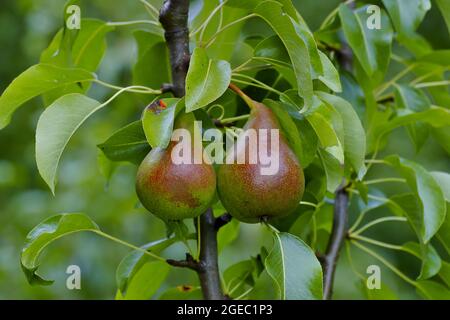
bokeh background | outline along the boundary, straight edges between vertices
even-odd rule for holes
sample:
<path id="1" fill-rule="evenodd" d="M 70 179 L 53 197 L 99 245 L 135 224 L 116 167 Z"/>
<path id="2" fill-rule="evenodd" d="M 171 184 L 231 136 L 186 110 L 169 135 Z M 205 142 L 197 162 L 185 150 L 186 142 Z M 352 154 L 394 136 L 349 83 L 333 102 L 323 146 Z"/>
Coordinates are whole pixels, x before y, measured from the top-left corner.
<path id="1" fill-rule="evenodd" d="M 138 119 L 144 103 L 133 95 L 125 94 L 90 119 L 72 139 L 61 161 L 56 197 L 52 195 L 38 174 L 34 158 L 34 133 L 38 118 L 43 109 L 42 99 L 33 99 L 16 113 L 11 124 L 0 132 L 0 299 L 113 299 L 115 295 L 115 268 L 129 249 L 90 234 L 78 234 L 64 238 L 51 245 L 46 251 L 40 273 L 57 281 L 50 287 L 30 287 L 20 269 L 19 256 L 26 234 L 43 219 L 60 212 L 84 212 L 95 220 L 105 232 L 139 245 L 166 236 L 163 223 L 138 206 L 134 190 L 134 179 L 136 168 L 131 165 L 120 166 L 108 182 L 99 169 L 97 163 L 98 152 L 96 146 L 123 125 Z M 20 73 L 33 64 L 38 63 L 40 54 L 63 23 L 62 15 L 65 0 L 0 0 L 0 93 Z M 136 47 L 132 35 L 133 27 L 118 28 L 107 36 L 108 48 L 99 72 L 100 78 L 109 82 L 123 85 L 131 82 L 131 69 L 136 60 Z M 384 154 L 400 154 L 418 162 L 428 169 L 450 172 L 450 162 L 445 151 L 430 138 L 419 153 L 415 152 L 404 129 L 394 131 Z M 93 0 L 84 2 L 81 15 L 109 21 L 121 21 L 147 18 L 138 0 Z M 222 268 L 257 254 L 265 233 L 257 226 L 242 225 L 237 239 L 221 253 L 220 262 Z M 335 299 L 364 299 L 356 278 L 343 253 L 336 277 Z M 443 19 L 437 9 L 432 8 L 419 30 L 435 48 L 450 48 L 450 40 Z M 312 30 L 316 29 L 327 14 L 337 6 L 339 0 L 293 0 Z M 388 224 L 373 230 L 377 238 L 400 244 L 413 238 L 409 230 Z M 382 266 L 382 280 L 401 298 L 417 298 L 413 289 Z M 375 248 L 407 274 L 414 277 L 419 267 L 418 260 L 404 255 Z M 69 291 L 65 285 L 67 267 L 72 264 L 79 265 L 82 271 L 82 290 Z M 195 274 L 186 270 L 173 270 L 166 285 L 196 284 Z M 362 274 L 371 263 L 379 264 L 358 250 L 352 250 L 353 261 Z M 93 87 L 88 95 L 101 100 L 112 93 L 102 88 Z M 168 254 L 182 257 L 183 249 L 175 246 Z M 371 171 L 371 176 L 381 176 L 389 173 L 375 170 Z M 386 208 L 370 213 L 375 216 L 386 214 Z M 359 212 L 354 204 L 351 212 L 353 219 Z M 396 185 L 384 192 L 399 192 Z M 150 62 L 147 71 L 152 72 Z"/>

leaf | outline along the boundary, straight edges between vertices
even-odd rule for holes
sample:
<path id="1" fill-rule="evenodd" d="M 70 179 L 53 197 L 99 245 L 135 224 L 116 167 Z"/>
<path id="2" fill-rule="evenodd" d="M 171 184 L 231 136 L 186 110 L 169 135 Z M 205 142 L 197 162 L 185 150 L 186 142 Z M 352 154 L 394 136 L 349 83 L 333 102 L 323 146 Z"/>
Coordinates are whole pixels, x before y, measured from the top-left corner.
<path id="1" fill-rule="evenodd" d="M 119 298 L 125 300 L 147 300 L 151 298 L 157 291 L 165 280 L 168 275 L 170 270 L 170 266 L 166 262 L 160 261 L 152 261 L 144 264 L 136 273 L 133 277 L 128 285 L 125 295 L 121 292 L 120 293 Z"/>
<path id="2" fill-rule="evenodd" d="M 409 242 L 402 246 L 403 250 L 410 253 L 418 258 L 422 260 L 422 264 L 421 271 L 420 275 L 418 276 L 418 280 L 428 279 L 434 276 L 438 273 L 441 268 L 442 262 L 440 257 L 434 248 L 429 244 L 424 246 L 420 244 L 413 242 Z"/>
<path id="3" fill-rule="evenodd" d="M 318 137 L 320 143 L 324 150 L 331 154 L 338 160 L 340 164 L 344 164 L 344 153 L 342 145 L 337 133 L 330 120 L 320 111 L 315 112 L 307 115 L 306 118 L 313 128 Z"/>
<path id="4" fill-rule="evenodd" d="M 39 276 L 36 272 L 39 266 L 39 259 L 42 252 L 50 243 L 62 237 L 76 232 L 85 231 L 98 231 L 100 230 L 96 223 L 91 220 L 87 215 L 80 213 L 67 213 L 65 214 L 60 214 L 46 219 L 31 230 L 27 236 L 24 246 L 21 253 L 21 262 L 22 268 L 30 284 L 47 285 L 53 283 L 53 281 L 45 280 Z"/>
<path id="5" fill-rule="evenodd" d="M 448 1 L 444 0 L 434 0 L 436 1 L 438 6 L 447 25 L 448 31 L 450 35 L 450 4 Z"/>
<path id="6" fill-rule="evenodd" d="M 387 10 L 390 16 L 397 33 L 397 40 L 403 45 L 415 54 L 420 56 L 426 53 L 431 49 L 422 36 L 415 32 L 419 26 L 431 6 L 430 0 L 412 0 L 407 2 L 395 0 L 383 0 L 383 3 Z"/>
<path id="7" fill-rule="evenodd" d="M 446 213 L 446 217 L 440 229 L 439 230 L 437 237 L 444 247 L 448 254 L 450 254 L 450 204 L 448 201 L 446 204 L 446 208 L 447 212 Z"/>
<path id="8" fill-rule="evenodd" d="M 148 142 L 152 148 L 160 147 L 164 149 L 168 146 L 171 140 L 174 123 L 176 117 L 184 106 L 184 100 L 180 100 L 179 98 L 167 98 L 169 99 L 159 100 L 149 105 L 144 111 L 142 117 L 142 125 Z M 160 104 L 164 104 L 164 108 L 160 108 Z"/>
<path id="9" fill-rule="evenodd" d="M 318 97 L 335 108 L 341 116 L 343 121 L 344 135 L 344 151 L 345 159 L 347 159 L 358 174 L 361 172 L 365 171 L 364 161 L 366 150 L 366 142 L 365 131 L 357 114 L 350 103 L 340 97 L 325 93 L 326 92 L 317 92 Z"/>
<path id="10" fill-rule="evenodd" d="M 263 1 L 255 8 L 254 13 L 258 15 L 268 23 L 281 39 L 288 52 L 296 75 L 298 88 L 298 93 L 304 98 L 306 106 L 311 106 L 313 101 L 313 89 L 311 72 L 311 63 L 307 45 L 304 42 L 297 32 L 294 26 L 293 21 L 283 10 L 283 6 L 279 3 L 275 1 Z"/>
<path id="11" fill-rule="evenodd" d="M 326 54 L 322 53 L 324 52 L 319 51 L 319 54 L 323 70 L 323 75 L 319 75 L 318 79 L 334 92 L 342 92 L 342 89 L 339 74 L 337 70 Z"/>
<path id="12" fill-rule="evenodd" d="M 128 161 L 135 164 L 140 164 L 147 154 L 150 152 L 151 148 L 148 143 L 142 126 L 142 121 L 140 120 L 131 123 L 117 131 L 103 143 L 98 145 L 98 148 L 104 153 L 106 157 L 112 161 Z"/>
<path id="13" fill-rule="evenodd" d="M 231 222 L 228 223 L 224 226 L 220 228 L 217 237 L 218 247 L 218 251 L 220 252 L 226 247 L 232 243 L 232 242 L 238 238 L 240 229 L 240 224 L 238 220 L 232 218 Z"/>
<path id="14" fill-rule="evenodd" d="M 361 290 L 362 289 L 363 293 L 368 300 L 398 300 L 397 296 L 385 283 L 381 283 L 381 288 L 379 289 L 369 289 L 367 285 L 366 280 L 361 280 L 360 285 Z"/>
<path id="15" fill-rule="evenodd" d="M 334 156 L 325 150 L 319 148 L 319 155 L 326 174 L 327 181 L 327 191 L 334 193 L 341 183 L 344 175 L 344 168 Z"/>
<path id="16" fill-rule="evenodd" d="M 151 257 L 150 257 L 141 251 L 134 250 L 122 259 L 118 266 L 116 270 L 116 281 L 118 289 L 122 294 L 126 293 L 128 285 L 131 281 L 136 273 L 141 269 L 144 264 L 150 260 L 151 262 Z M 158 254 L 171 245 L 177 241 L 173 236 L 172 238 L 158 240 L 145 245 L 140 248 Z"/>
<path id="17" fill-rule="evenodd" d="M 449 174 L 445 172 L 433 171 L 435 172 L 430 172 L 433 177 L 440 187 L 443 193 L 444 197 L 447 202 L 450 202 L 450 174 Z"/>
<path id="18" fill-rule="evenodd" d="M 203 107 L 216 100 L 226 91 L 231 80 L 231 68 L 228 62 L 223 60 L 217 60 L 209 59 L 204 48 L 196 47 L 193 52 L 186 80 L 186 107 L 187 113 Z"/>
<path id="19" fill-rule="evenodd" d="M 437 282 L 426 280 L 428 281 L 421 281 L 417 282 L 416 287 L 416 291 L 422 296 L 427 299 L 434 300 L 450 300 L 450 290 L 449 290 L 443 285 Z"/>
<path id="20" fill-rule="evenodd" d="M 450 125 L 450 111 L 444 108 L 431 106 L 429 109 L 421 112 L 413 112 L 406 110 L 391 120 L 386 122 L 383 122 L 375 128 L 373 136 L 377 138 L 379 142 L 382 137 L 386 134 L 399 127 L 411 124 L 418 122 L 422 122 L 438 128 L 445 127 Z M 367 148 L 370 150 L 372 148 Z"/>
<path id="21" fill-rule="evenodd" d="M 283 107 L 281 103 L 269 99 L 265 99 L 263 103 L 273 111 L 279 122 L 283 133 L 287 140 L 289 145 L 293 150 L 297 157 L 301 165 L 304 163 L 300 160 L 304 159 L 302 147 L 302 144 L 300 140 L 300 136 L 297 129 L 296 125 L 292 119 Z"/>
<path id="22" fill-rule="evenodd" d="M 266 270 L 270 276 L 276 283 L 279 296 L 282 300 L 290 300 L 294 299 L 303 300 L 322 299 L 322 268 L 314 253 L 303 241 L 296 237 L 287 233 L 274 233 L 274 246 L 265 261 Z"/>
<path id="23" fill-rule="evenodd" d="M 450 289 L 450 263 L 443 261 L 442 260 L 442 265 L 441 269 L 439 273 L 439 277 L 444 281 L 448 288 L 449 287 Z"/>
<path id="24" fill-rule="evenodd" d="M 55 191 L 55 182 L 58 164 L 64 150 L 68 142 L 77 129 L 82 125 L 85 120 L 104 105 L 97 101 L 80 94 L 69 94 L 58 99 L 43 112 L 38 122 L 36 132 L 36 161 L 40 174 L 51 190 L 54 195 Z"/>
<path id="25" fill-rule="evenodd" d="M 149 39 L 145 37 L 148 41 L 149 44 L 153 44 L 147 49 L 147 44 L 141 44 L 139 48 L 139 54 L 138 59 L 133 68 L 132 74 L 133 76 L 133 84 L 145 86 L 152 88 L 160 87 L 162 83 L 167 83 L 171 82 L 169 58 L 166 43 L 161 40 L 153 43 L 153 38 Z M 151 71 L 147 66 L 151 65 Z M 154 37 L 154 35 L 150 34 L 148 35 Z M 136 34 L 135 37 L 139 37 Z"/>
<path id="26" fill-rule="evenodd" d="M 368 16 L 366 12 L 368 6 L 364 6 L 353 11 L 345 4 L 339 5 L 339 14 L 343 30 L 346 38 L 349 44 L 368 76 L 376 78 L 376 81 L 380 81 L 385 73 L 389 62 L 391 51 L 391 46 L 393 34 L 392 27 L 388 18 L 385 12 L 381 9 L 381 29 L 368 29 L 366 22 Z"/>
<path id="27" fill-rule="evenodd" d="M 63 68 L 45 64 L 39 64 L 31 67 L 18 76 L 5 90 L 0 98 L 0 130 L 10 123 L 12 115 L 19 106 L 31 99 L 35 97 L 51 90 L 57 88 L 70 84 L 95 80 L 95 75 L 85 70 L 72 68 Z"/>
<path id="28" fill-rule="evenodd" d="M 65 27 L 59 30 L 49 46 L 41 55 L 40 62 L 62 67 L 74 67 L 83 69 L 87 71 L 95 72 L 100 64 L 106 50 L 106 34 L 115 29 L 102 21 L 94 19 L 81 19 L 82 28 L 78 30 L 69 30 Z M 73 93 L 84 93 L 89 89 L 90 84 L 81 87 L 77 84 L 71 84 L 52 90 L 44 95 L 44 100 L 46 104 L 50 104 L 58 98 L 66 94 Z"/>
<path id="29" fill-rule="evenodd" d="M 429 109 L 431 103 L 423 91 L 405 85 L 396 85 L 395 95 L 395 99 L 398 108 L 408 109 L 415 112 L 420 112 Z M 408 125 L 408 132 L 416 148 L 416 152 L 420 151 L 421 148 L 426 141 L 428 137 L 429 133 L 428 126 L 424 123 L 416 123 Z"/>
<path id="30" fill-rule="evenodd" d="M 419 234 L 423 242 L 426 243 L 434 236 L 444 221 L 446 214 L 446 206 L 444 196 L 439 186 L 431 174 L 426 171 L 423 167 L 411 161 L 403 159 L 397 156 L 389 156 L 384 160 L 396 168 L 401 175 L 406 179 L 409 186 L 413 191 L 419 201 L 419 205 L 423 215 L 421 219 L 415 223 Z"/>

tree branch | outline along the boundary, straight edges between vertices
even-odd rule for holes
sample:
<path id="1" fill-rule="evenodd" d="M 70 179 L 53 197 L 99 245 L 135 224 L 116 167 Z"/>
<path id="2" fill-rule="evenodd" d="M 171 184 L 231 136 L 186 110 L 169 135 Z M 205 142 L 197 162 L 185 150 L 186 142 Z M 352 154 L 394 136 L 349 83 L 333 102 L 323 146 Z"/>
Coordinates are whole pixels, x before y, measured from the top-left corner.
<path id="1" fill-rule="evenodd" d="M 335 271 L 339 257 L 340 251 L 347 235 L 348 223 L 348 216 L 347 212 L 348 204 L 348 192 L 345 190 L 346 186 L 342 185 L 335 193 L 335 198 L 333 222 L 332 232 L 325 255 L 321 257 L 324 273 L 324 299 L 327 300 L 331 299 L 333 287 Z"/>
<path id="2" fill-rule="evenodd" d="M 171 91 L 177 97 L 183 97 L 185 94 L 185 82 L 190 60 L 189 43 L 188 17 L 189 9 L 189 0 L 165 0 L 160 12 L 159 19 L 165 31 L 165 38 L 169 50 L 171 66 L 172 80 L 172 84 L 163 84 L 163 92 Z M 200 254 L 199 261 L 195 261 L 192 256 L 186 254 L 186 260 L 180 261 L 170 260 L 166 261 L 173 266 L 188 268 L 194 270 L 198 273 L 203 294 L 205 299 L 212 300 L 225 299 L 222 292 L 218 264 L 217 239 L 217 231 L 216 220 L 211 209 L 208 209 L 200 218 L 200 228 L 196 231 L 200 233 Z"/>
<path id="3" fill-rule="evenodd" d="M 218 263 L 217 238 L 216 220 L 214 217 L 212 209 L 208 209 L 200 218 L 200 241 L 200 259 L 199 263 L 200 267 L 198 273 L 204 297 L 208 300 L 221 300 L 225 298 L 222 292 Z"/>
<path id="4" fill-rule="evenodd" d="M 163 5 L 160 11 L 160 15 L 159 19 L 165 31 L 165 38 L 169 50 L 172 74 L 172 85 L 170 89 L 176 97 L 181 97 L 185 95 L 185 80 L 189 65 L 190 58 L 189 45 L 188 15 L 189 9 L 189 0 L 165 0 Z"/>

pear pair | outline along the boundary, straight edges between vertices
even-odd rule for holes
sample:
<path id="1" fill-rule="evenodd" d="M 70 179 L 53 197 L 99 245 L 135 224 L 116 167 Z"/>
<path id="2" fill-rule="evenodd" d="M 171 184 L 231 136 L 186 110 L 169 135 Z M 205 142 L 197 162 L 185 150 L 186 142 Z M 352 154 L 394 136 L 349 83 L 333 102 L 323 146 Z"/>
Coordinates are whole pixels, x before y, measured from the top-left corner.
<path id="1" fill-rule="evenodd" d="M 196 164 L 174 164 L 171 158 L 171 154 L 176 142 L 171 142 L 167 149 L 154 148 L 143 161 L 138 170 L 136 188 L 138 196 L 143 205 L 152 213 L 164 220 L 179 220 L 196 217 L 206 211 L 213 201 L 217 184 L 218 195 L 224 207 L 235 218 L 246 223 L 255 223 L 272 218 L 285 216 L 293 212 L 297 207 L 302 197 L 304 189 L 304 178 L 303 171 L 296 156 L 289 146 L 282 132 L 277 118 L 269 108 L 261 103 L 255 102 L 245 96 L 245 100 L 251 108 L 250 117 L 244 128 L 244 132 L 249 129 L 267 129 L 268 138 L 263 141 L 258 140 L 257 149 L 269 146 L 268 151 L 272 143 L 278 143 L 278 169 L 275 174 L 263 175 L 261 169 L 263 165 L 258 159 L 255 163 L 238 163 L 237 159 L 244 153 L 248 155 L 249 150 L 254 149 L 247 143 L 238 144 L 231 164 L 224 163 L 219 167 L 216 180 L 216 174 L 212 165 L 206 163 Z M 175 124 L 175 128 L 186 128 L 190 126 L 188 130 L 192 130 L 193 123 L 189 124 L 183 121 L 184 114 Z M 279 140 L 273 142 L 269 131 L 273 129 L 279 129 Z"/>

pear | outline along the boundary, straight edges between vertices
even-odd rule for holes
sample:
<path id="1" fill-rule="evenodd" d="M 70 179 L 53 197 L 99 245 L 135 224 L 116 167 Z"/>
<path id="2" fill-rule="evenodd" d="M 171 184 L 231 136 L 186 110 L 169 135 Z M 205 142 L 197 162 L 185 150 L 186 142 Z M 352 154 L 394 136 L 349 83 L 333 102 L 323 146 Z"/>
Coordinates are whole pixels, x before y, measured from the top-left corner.
<path id="1" fill-rule="evenodd" d="M 172 153 L 178 144 L 184 141 L 171 141 L 166 149 L 158 148 L 152 149 L 141 164 L 138 170 L 136 182 L 136 190 L 138 197 L 145 208 L 158 217 L 165 221 L 176 221 L 184 219 L 197 217 L 207 210 L 214 197 L 216 189 L 216 175 L 213 166 L 203 161 L 199 164 L 194 163 L 194 142 L 190 143 L 191 149 L 191 159 L 185 163 L 173 162 Z M 178 117 L 174 129 L 185 128 L 191 133 L 191 137 L 196 138 L 194 131 L 198 129 L 193 122 L 194 118 L 192 114 L 184 114 Z M 201 140 L 199 145 L 201 148 Z"/>
<path id="2" fill-rule="evenodd" d="M 249 162 L 249 149 L 252 149 L 248 141 L 236 145 L 233 161 L 227 161 L 219 167 L 218 174 L 218 193 L 223 205 L 234 218 L 247 223 L 255 223 L 273 218 L 286 216 L 294 211 L 302 198 L 304 190 L 304 174 L 298 159 L 288 144 L 286 139 L 281 130 L 279 130 L 278 141 L 273 141 L 270 130 L 280 128 L 278 120 L 271 110 L 263 104 L 253 101 L 248 96 L 243 96 L 247 103 L 251 108 L 250 116 L 242 132 L 238 137 L 238 143 L 248 129 L 256 129 L 256 133 L 261 129 L 268 129 L 267 139 L 257 139 L 257 150 L 262 147 L 269 151 L 272 143 L 278 143 L 278 170 L 272 174 L 262 174 L 261 169 L 264 165 L 258 155 L 256 163 Z M 245 163 L 238 163 L 237 159 L 244 151 L 246 156 Z"/>

